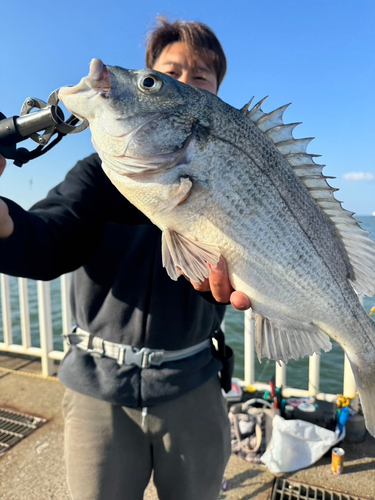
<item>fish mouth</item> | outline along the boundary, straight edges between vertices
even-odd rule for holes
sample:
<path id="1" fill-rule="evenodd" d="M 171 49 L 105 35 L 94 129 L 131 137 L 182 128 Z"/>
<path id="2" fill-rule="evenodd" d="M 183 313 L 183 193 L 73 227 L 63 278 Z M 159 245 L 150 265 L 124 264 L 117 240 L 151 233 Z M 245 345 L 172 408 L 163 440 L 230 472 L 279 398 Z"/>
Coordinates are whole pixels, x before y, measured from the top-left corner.
<path id="1" fill-rule="evenodd" d="M 111 89 L 111 84 L 108 70 L 105 64 L 99 59 L 93 59 L 90 63 L 90 69 L 88 77 L 86 77 L 90 86 L 93 90 L 96 89 L 102 90 L 104 92 L 109 92 Z"/>
<path id="2" fill-rule="evenodd" d="M 90 90 L 95 91 L 95 93 L 102 93 L 104 94 L 110 92 L 111 88 L 111 84 L 108 69 L 101 59 L 94 59 L 90 62 L 90 69 L 89 74 L 85 77 L 75 86 L 66 86 L 59 89 L 59 99 L 63 101 L 64 96 Z"/>

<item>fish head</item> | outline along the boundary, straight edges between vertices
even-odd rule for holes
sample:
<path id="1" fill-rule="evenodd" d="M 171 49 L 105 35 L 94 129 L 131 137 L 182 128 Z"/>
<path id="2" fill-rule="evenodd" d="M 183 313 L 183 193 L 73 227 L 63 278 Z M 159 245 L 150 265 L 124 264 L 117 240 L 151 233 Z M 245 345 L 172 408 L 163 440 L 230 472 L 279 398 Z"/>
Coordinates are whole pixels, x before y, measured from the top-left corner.
<path id="1" fill-rule="evenodd" d="M 59 91 L 59 98 L 71 113 L 81 119 L 85 119 L 89 122 L 94 146 L 105 165 L 121 175 L 135 175 L 171 164 L 181 157 L 181 152 L 194 132 L 198 120 L 193 108 L 202 109 L 199 101 L 206 99 L 208 92 L 183 84 L 164 74 L 150 69 L 129 70 L 114 66 L 107 66 L 99 59 L 92 59 L 89 75 L 83 78 L 78 85 L 62 87 Z M 186 112 L 186 103 L 189 103 L 189 112 Z"/>

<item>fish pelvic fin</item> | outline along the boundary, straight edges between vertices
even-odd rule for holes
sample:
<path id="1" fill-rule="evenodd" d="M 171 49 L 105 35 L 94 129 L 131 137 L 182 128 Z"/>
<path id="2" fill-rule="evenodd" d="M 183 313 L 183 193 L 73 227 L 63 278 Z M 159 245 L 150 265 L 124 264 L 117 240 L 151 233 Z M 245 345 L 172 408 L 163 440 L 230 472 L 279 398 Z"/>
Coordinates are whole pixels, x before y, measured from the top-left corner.
<path id="1" fill-rule="evenodd" d="M 348 356 L 359 394 L 362 410 L 364 415 L 366 428 L 373 437 L 375 437 L 375 355 L 372 362 L 358 364 L 354 361 Z"/>
<path id="2" fill-rule="evenodd" d="M 302 324 L 273 322 L 259 314 L 255 314 L 256 327 L 255 332 L 255 344 L 257 355 L 260 362 L 263 357 L 277 361 L 282 361 L 286 363 L 291 359 L 298 359 L 307 355 L 310 356 L 315 353 L 319 355 L 321 351 L 328 352 L 332 347 L 330 340 L 327 334 L 314 325 L 310 324 Z"/>
<path id="3" fill-rule="evenodd" d="M 162 257 L 163 267 L 165 267 L 169 275 L 174 281 L 181 277 L 177 267 L 181 269 L 185 276 L 193 282 L 200 283 L 209 276 L 210 271 L 208 265 L 216 267 L 221 255 L 221 251 L 217 246 L 195 241 L 185 237 L 173 230 L 165 229 L 162 235 Z"/>

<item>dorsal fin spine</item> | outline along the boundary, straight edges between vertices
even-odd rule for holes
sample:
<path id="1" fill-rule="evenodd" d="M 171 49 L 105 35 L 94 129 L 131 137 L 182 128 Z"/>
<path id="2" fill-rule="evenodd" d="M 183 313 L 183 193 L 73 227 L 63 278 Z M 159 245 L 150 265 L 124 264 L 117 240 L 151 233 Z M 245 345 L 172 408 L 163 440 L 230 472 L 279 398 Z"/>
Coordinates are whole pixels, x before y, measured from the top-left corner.
<path id="1" fill-rule="evenodd" d="M 252 101 L 241 110 L 247 118 L 253 121 L 272 142 L 293 169 L 296 174 L 306 186 L 314 200 L 333 222 L 346 249 L 349 259 L 354 270 L 355 278 L 350 281 L 358 294 L 375 295 L 375 242 L 370 238 L 368 233 L 362 229 L 354 217 L 354 213 L 343 209 L 341 202 L 334 197 L 334 193 L 339 190 L 330 186 L 326 180 L 334 177 L 324 176 L 322 172 L 324 165 L 319 165 L 314 162 L 314 158 L 321 155 L 307 154 L 307 147 L 313 138 L 294 139 L 293 130 L 301 123 L 283 124 L 283 114 L 290 104 L 282 106 L 268 113 L 263 112 L 261 106 L 267 98 L 266 96 L 251 109 L 247 111 Z"/>

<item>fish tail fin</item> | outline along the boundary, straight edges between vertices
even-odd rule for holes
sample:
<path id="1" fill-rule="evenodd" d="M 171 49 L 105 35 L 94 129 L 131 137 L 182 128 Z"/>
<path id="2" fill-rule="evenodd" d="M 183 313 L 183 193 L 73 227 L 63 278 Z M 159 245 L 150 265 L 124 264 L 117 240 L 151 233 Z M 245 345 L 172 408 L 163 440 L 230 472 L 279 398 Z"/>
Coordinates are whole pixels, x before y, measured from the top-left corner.
<path id="1" fill-rule="evenodd" d="M 365 420 L 366 427 L 370 434 L 375 438 L 375 367 L 374 360 L 366 366 L 360 366 L 348 357 L 349 359 L 359 394 L 362 408 Z"/>

